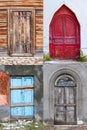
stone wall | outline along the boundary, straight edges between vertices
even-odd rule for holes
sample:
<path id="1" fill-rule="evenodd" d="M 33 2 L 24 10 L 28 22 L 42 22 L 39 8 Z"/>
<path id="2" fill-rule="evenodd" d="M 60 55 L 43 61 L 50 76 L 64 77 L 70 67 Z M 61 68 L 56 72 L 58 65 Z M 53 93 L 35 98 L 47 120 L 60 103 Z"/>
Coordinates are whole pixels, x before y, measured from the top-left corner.
<path id="1" fill-rule="evenodd" d="M 77 104 L 77 124 L 79 124 L 79 122 L 83 122 L 84 124 L 86 123 L 87 125 L 87 109 L 86 111 L 87 105 L 87 65 L 86 61 L 85 63 L 70 61 L 71 62 L 67 61 L 62 62 L 64 61 L 55 62 L 51 61 L 53 62 L 46 62 L 44 65 L 44 70 L 43 68 L 44 72 L 44 122 L 48 122 L 47 121 L 49 122 L 47 123 L 54 124 L 54 96 L 53 98 L 54 92 L 54 82 L 56 78 L 60 75 L 64 73 L 71 75 L 75 79 L 77 86 L 77 98 L 76 96 Z"/>
<path id="2" fill-rule="evenodd" d="M 43 116 L 43 75 L 42 66 L 40 65 L 35 65 L 37 66 L 33 65 L 28 65 L 30 66 L 26 65 L 25 66 L 21 65 L 16 65 L 18 66 L 12 65 L 13 66 L 9 65 L 2 66 L 4 65 L 0 66 L 0 70 L 2 70 L 7 74 L 10 76 L 19 75 L 21 76 L 26 75 L 26 76 L 29 75 L 33 75 L 35 79 L 35 85 L 34 83 L 35 87 L 35 119 L 40 120 L 42 120 Z M 0 106 L 0 120 L 6 120 L 10 119 L 10 103 L 9 106 Z M 9 90 L 10 92 L 10 87 Z"/>
<path id="3" fill-rule="evenodd" d="M 0 57 L 0 65 L 42 65 L 43 63 L 43 56 L 41 55 L 38 57 Z"/>

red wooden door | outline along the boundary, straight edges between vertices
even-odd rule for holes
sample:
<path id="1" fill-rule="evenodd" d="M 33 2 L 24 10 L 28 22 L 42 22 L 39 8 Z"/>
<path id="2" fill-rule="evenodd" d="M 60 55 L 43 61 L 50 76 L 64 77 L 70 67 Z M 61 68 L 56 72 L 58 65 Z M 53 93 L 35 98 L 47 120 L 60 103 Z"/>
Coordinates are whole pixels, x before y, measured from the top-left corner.
<path id="1" fill-rule="evenodd" d="M 77 59 L 79 57 L 80 53 L 80 26 L 78 22 L 76 17 L 73 12 L 70 11 L 70 9 L 68 9 L 64 4 L 54 15 L 50 24 L 50 42 L 49 46 L 50 50 L 50 55 L 52 58 L 67 59 Z"/>

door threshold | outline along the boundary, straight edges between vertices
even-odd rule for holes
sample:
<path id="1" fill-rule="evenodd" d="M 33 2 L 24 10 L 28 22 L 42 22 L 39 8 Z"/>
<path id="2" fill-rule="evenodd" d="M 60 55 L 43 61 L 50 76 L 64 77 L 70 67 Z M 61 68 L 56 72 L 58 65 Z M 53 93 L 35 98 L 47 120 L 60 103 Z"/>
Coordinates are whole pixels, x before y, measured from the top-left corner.
<path id="1" fill-rule="evenodd" d="M 32 57 L 34 55 L 30 53 L 25 53 L 23 54 L 19 53 L 15 53 L 10 55 L 13 57 Z"/>

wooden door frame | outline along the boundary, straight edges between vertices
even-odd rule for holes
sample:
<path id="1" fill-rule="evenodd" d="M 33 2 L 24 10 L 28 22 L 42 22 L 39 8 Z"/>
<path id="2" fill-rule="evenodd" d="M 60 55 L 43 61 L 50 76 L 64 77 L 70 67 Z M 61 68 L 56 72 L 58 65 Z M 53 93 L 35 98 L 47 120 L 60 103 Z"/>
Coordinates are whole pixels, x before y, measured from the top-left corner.
<path id="1" fill-rule="evenodd" d="M 35 52 L 35 8 L 25 7 L 27 8 L 23 7 L 19 7 L 21 8 L 12 8 L 8 9 L 8 54 L 12 56 L 33 56 Z M 30 33 L 31 37 L 30 35 L 31 39 L 31 54 L 25 53 L 27 54 L 18 54 L 20 53 L 16 54 L 12 53 L 12 19 L 11 15 L 12 11 L 29 11 L 31 14 L 31 20 L 30 27 L 32 28 Z"/>

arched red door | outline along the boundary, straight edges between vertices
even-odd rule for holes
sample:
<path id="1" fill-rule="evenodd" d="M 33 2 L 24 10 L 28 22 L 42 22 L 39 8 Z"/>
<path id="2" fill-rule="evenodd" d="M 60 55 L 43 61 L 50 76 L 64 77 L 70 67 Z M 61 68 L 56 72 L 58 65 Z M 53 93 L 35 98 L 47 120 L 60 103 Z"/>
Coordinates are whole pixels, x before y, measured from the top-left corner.
<path id="1" fill-rule="evenodd" d="M 78 21 L 75 15 L 69 8 L 64 5 L 54 14 L 54 15 L 50 24 L 50 31 L 49 29 L 50 38 L 49 36 L 50 44 L 49 42 L 50 55 L 52 58 L 65 59 L 77 59 L 80 55 L 80 26 Z"/>

